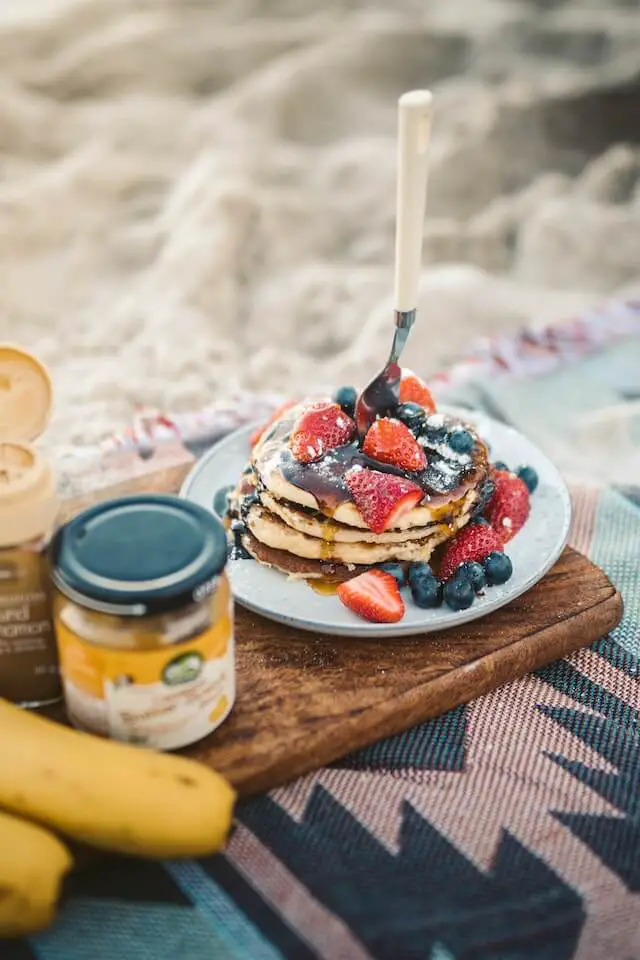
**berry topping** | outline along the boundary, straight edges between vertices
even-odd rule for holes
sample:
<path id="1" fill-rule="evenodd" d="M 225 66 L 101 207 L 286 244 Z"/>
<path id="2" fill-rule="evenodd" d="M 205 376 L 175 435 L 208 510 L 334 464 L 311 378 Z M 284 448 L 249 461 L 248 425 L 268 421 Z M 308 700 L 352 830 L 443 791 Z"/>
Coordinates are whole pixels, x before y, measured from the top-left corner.
<path id="1" fill-rule="evenodd" d="M 409 564 L 407 576 L 408 576 L 408 581 L 410 585 L 415 580 L 427 574 L 433 575 L 432 569 L 429 563 L 425 561 L 414 561 Z"/>
<path id="2" fill-rule="evenodd" d="M 486 479 L 480 486 L 478 492 L 478 501 L 474 506 L 472 515 L 475 522 L 480 522 L 485 519 L 481 515 L 492 498 L 495 491 L 495 485 L 493 479 Z"/>
<path id="3" fill-rule="evenodd" d="M 472 434 L 467 429 L 458 429 L 451 433 L 449 440 L 449 445 L 454 452 L 461 454 L 466 454 L 471 452 L 475 444 L 475 440 Z"/>
<path id="4" fill-rule="evenodd" d="M 375 421 L 367 432 L 363 446 L 363 452 L 368 456 L 383 463 L 387 463 L 409 471 L 418 471 L 426 467 L 426 457 L 423 449 L 407 426 L 398 420 L 390 418 L 384 418 Z"/>
<path id="5" fill-rule="evenodd" d="M 419 482 L 425 487 L 438 494 L 445 494 L 450 493 L 458 487 L 462 478 L 462 468 L 456 463 L 442 459 L 433 459 L 429 463 L 426 469 L 419 474 Z"/>
<path id="6" fill-rule="evenodd" d="M 356 431 L 355 423 L 346 415 L 338 404 L 330 401 L 320 401 L 307 407 L 293 426 L 289 443 L 294 458 L 301 463 L 309 463 L 320 459 L 327 451 L 348 443 Z"/>
<path id="7" fill-rule="evenodd" d="M 251 556 L 244 545 L 243 538 L 247 531 L 245 523 L 239 518 L 233 518 L 230 528 L 231 532 L 231 542 L 229 552 L 230 559 L 234 560 L 249 559 Z"/>
<path id="8" fill-rule="evenodd" d="M 409 583 L 414 603 L 421 608 L 432 608 L 440 606 L 442 602 L 442 586 L 439 580 L 434 575 L 428 563 L 424 562 L 415 562 L 409 566 Z"/>
<path id="9" fill-rule="evenodd" d="M 493 469 L 497 471 L 507 471 L 507 473 L 509 469 L 508 467 L 504 462 L 500 461 L 496 461 L 493 465 Z"/>
<path id="10" fill-rule="evenodd" d="M 454 573 L 459 566 L 467 561 L 476 561 L 481 562 L 490 552 L 502 550 L 502 540 L 492 527 L 475 524 L 471 524 L 464 527 L 446 546 L 441 562 L 439 571 L 441 580 L 448 580 Z"/>
<path id="11" fill-rule="evenodd" d="M 530 509 L 529 492 L 524 481 L 514 474 L 504 471 L 495 471 L 493 478 L 495 485 L 495 491 L 485 510 L 485 516 L 504 542 L 509 541 L 524 525 L 528 517 Z"/>
<path id="12" fill-rule="evenodd" d="M 518 477 L 524 482 L 528 489 L 529 493 L 533 493 L 537 488 L 539 480 L 538 475 L 534 468 L 527 465 L 523 465 L 518 468 L 516 472 Z"/>
<path id="13" fill-rule="evenodd" d="M 288 400 L 276 409 L 267 422 L 256 429 L 250 436 L 250 444 L 253 448 L 272 425 L 278 421 L 286 411 L 297 405 L 297 401 L 293 400 Z"/>
<path id="14" fill-rule="evenodd" d="M 386 562 L 378 565 L 378 569 L 385 571 L 395 578 L 400 588 L 406 587 L 407 579 L 406 571 L 404 565 L 398 562 Z"/>
<path id="15" fill-rule="evenodd" d="M 505 554 L 501 552 L 492 552 L 485 558 L 484 565 L 484 569 L 488 584 L 492 586 L 502 584 L 508 581 L 512 574 L 513 570 L 512 563 L 509 557 Z"/>
<path id="16" fill-rule="evenodd" d="M 427 417 L 424 429 L 425 437 L 430 441 L 435 442 L 439 442 L 445 439 L 447 431 L 444 417 L 440 414 L 434 414 Z"/>
<path id="17" fill-rule="evenodd" d="M 376 533 L 381 533 L 390 528 L 407 512 L 417 505 L 423 497 L 423 492 L 419 486 L 408 479 L 365 468 L 354 468 L 347 473 L 345 479 L 359 513 L 369 529 Z"/>
<path id="18" fill-rule="evenodd" d="M 363 619 L 379 623 L 395 623 L 402 619 L 405 609 L 396 579 L 390 574 L 378 568 L 373 568 L 341 584 L 336 593 L 343 604 Z"/>
<path id="19" fill-rule="evenodd" d="M 333 399 L 343 410 L 348 416 L 353 417 L 355 412 L 355 407 L 357 399 L 357 392 L 355 388 L 351 386 L 342 386 L 335 392 Z"/>
<path id="20" fill-rule="evenodd" d="M 423 427 L 425 422 L 425 409 L 419 404 L 412 402 L 400 403 L 395 412 L 397 419 L 406 424 L 411 429 L 416 431 Z"/>
<path id="21" fill-rule="evenodd" d="M 482 565 L 475 561 L 468 561 L 461 564 L 454 573 L 455 577 L 463 577 L 469 581 L 473 587 L 475 592 L 478 593 L 485 587 L 486 581 L 485 572 Z"/>
<path id="22" fill-rule="evenodd" d="M 214 511 L 219 517 L 224 519 L 227 515 L 229 511 L 229 505 L 230 497 L 233 492 L 234 488 L 233 486 L 226 486 L 219 489 L 214 496 L 213 501 L 213 507 Z"/>
<path id="23" fill-rule="evenodd" d="M 412 402 L 417 404 L 429 411 L 435 411 L 436 407 L 432 394 L 424 383 L 415 373 L 405 368 L 402 373 L 399 398 L 401 403 Z"/>
<path id="24" fill-rule="evenodd" d="M 467 609 L 472 605 L 475 599 L 475 591 L 470 581 L 463 577 L 454 577 L 445 583 L 443 590 L 443 597 L 444 601 L 452 610 L 459 611 Z"/>

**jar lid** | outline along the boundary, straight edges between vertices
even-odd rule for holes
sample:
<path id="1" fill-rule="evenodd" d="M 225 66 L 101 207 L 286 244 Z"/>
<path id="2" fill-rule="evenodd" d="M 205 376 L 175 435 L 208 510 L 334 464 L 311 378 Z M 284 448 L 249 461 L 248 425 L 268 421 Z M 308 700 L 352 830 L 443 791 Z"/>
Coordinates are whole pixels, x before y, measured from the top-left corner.
<path id="1" fill-rule="evenodd" d="M 49 374 L 45 366 L 27 351 L 13 344 L 0 343 L 0 441 L 26 442 L 35 440 L 43 431 L 49 420 L 52 404 L 52 386 Z"/>
<path id="2" fill-rule="evenodd" d="M 50 463 L 31 445 L 0 441 L 0 548 L 22 545 L 48 536 L 54 526 L 58 505 L 54 472 Z"/>
<path id="3" fill-rule="evenodd" d="M 201 507 L 173 496 L 146 494 L 126 497 L 99 504 L 83 512 L 58 531 L 51 545 L 52 578 L 60 591 L 80 605 L 104 612 L 127 616 L 139 616 L 164 612 L 201 599 L 214 590 L 216 577 L 222 572 L 226 562 L 226 534 L 218 518 Z"/>

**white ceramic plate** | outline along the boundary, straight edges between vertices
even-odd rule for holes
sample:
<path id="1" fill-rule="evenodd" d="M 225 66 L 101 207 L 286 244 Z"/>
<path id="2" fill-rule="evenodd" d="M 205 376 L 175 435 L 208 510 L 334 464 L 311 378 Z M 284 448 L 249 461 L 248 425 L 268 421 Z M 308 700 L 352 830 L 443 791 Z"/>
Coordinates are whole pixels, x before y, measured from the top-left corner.
<path id="1" fill-rule="evenodd" d="M 539 484 L 531 499 L 531 513 L 527 523 L 508 545 L 507 550 L 514 567 L 513 577 L 504 585 L 488 588 L 467 611 L 455 612 L 445 606 L 426 611 L 413 605 L 409 591 L 403 591 L 407 610 L 403 620 L 395 624 L 378 624 L 365 622 L 343 606 L 336 595 L 319 595 L 303 581 L 294 580 L 253 560 L 235 560 L 228 563 L 231 585 L 237 601 L 247 608 L 275 621 L 319 634 L 353 637 L 398 637 L 449 628 L 481 617 L 507 604 L 532 587 L 555 564 L 567 541 L 571 512 L 569 495 L 564 481 L 556 468 L 539 449 L 518 432 L 480 413 L 454 411 L 477 426 L 479 434 L 490 444 L 492 461 L 505 461 L 511 468 L 525 463 L 535 467 L 539 477 Z M 180 495 L 212 511 L 216 491 L 234 484 L 245 466 L 250 452 L 249 437 L 254 425 L 236 431 L 217 445 L 197 463 L 182 487 Z"/>

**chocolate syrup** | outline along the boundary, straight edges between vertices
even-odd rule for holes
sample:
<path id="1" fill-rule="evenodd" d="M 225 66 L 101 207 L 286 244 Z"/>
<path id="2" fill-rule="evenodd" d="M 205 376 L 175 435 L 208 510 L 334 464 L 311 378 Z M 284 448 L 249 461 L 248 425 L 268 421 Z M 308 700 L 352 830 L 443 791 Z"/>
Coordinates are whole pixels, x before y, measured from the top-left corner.
<path id="1" fill-rule="evenodd" d="M 253 559 L 251 555 L 244 546 L 243 538 L 248 532 L 246 521 L 248 508 L 243 497 L 242 506 L 239 512 L 237 500 L 233 497 L 229 497 L 225 523 L 228 534 L 228 556 L 229 560 Z M 253 474 L 252 470 L 248 472 L 244 471 L 240 485 L 240 493 L 248 492 L 247 501 L 250 497 L 253 503 L 257 501 L 258 497 L 253 483 L 249 481 L 249 474 Z"/>
<path id="2" fill-rule="evenodd" d="M 357 447 L 351 445 L 330 451 L 320 462 L 305 464 L 296 461 L 288 449 L 283 449 L 279 464 L 285 479 L 296 487 L 312 494 L 325 514 L 332 515 L 341 504 L 350 500 L 351 495 L 345 481 L 345 475 L 358 451 Z"/>
<path id="3" fill-rule="evenodd" d="M 260 495 L 256 487 L 252 492 L 243 498 L 240 508 L 240 519 L 246 524 L 249 512 L 252 506 L 260 503 Z"/>
<path id="4" fill-rule="evenodd" d="M 293 423 L 294 416 L 281 420 L 276 426 L 274 437 L 263 445 L 263 449 L 258 453 L 253 476 L 246 478 L 246 489 L 242 489 L 242 494 L 251 493 L 254 487 L 259 497 L 263 476 L 269 486 L 269 476 L 278 471 L 293 486 L 312 495 L 324 517 L 331 517 L 342 504 L 352 502 L 352 497 L 345 480 L 345 475 L 356 466 L 407 478 L 423 489 L 423 502 L 436 514 L 439 508 L 448 508 L 463 497 L 468 490 L 482 478 L 486 470 L 486 455 L 484 446 L 477 445 L 470 455 L 460 455 L 453 451 L 446 441 L 449 428 L 459 425 L 459 420 L 440 413 L 427 416 L 424 427 L 415 433 L 427 456 L 427 467 L 421 472 L 413 473 L 371 458 L 362 452 L 360 440 L 329 451 L 321 460 L 306 464 L 298 462 L 290 452 L 287 442 Z M 398 402 L 394 399 L 388 412 L 393 414 Z M 390 397 L 379 394 L 379 402 L 389 402 Z"/>
<path id="5" fill-rule="evenodd" d="M 331 451 L 321 461 L 305 464 L 297 462 L 287 449 L 283 448 L 278 464 L 286 480 L 294 486 L 312 494 L 325 514 L 332 515 L 341 504 L 353 500 L 344 478 L 351 468 L 358 466 L 410 479 L 423 489 L 425 503 L 437 505 L 438 500 L 449 499 L 467 480 L 471 482 L 476 471 L 472 463 L 460 463 L 446 457 L 435 449 L 427 449 L 428 466 L 420 473 L 412 473 L 370 458 L 360 450 L 355 443 Z"/>
<path id="6" fill-rule="evenodd" d="M 252 559 L 251 555 L 244 546 L 243 539 L 243 535 L 247 532 L 247 528 L 244 522 L 239 519 L 234 519 L 231 524 L 232 543 L 229 552 L 229 559 L 233 560 Z"/>

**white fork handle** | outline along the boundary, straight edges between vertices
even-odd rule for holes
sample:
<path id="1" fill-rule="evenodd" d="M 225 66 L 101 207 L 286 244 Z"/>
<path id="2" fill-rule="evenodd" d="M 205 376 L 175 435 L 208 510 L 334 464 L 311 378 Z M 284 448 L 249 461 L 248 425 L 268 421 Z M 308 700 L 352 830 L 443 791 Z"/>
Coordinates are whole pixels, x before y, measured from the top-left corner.
<path id="1" fill-rule="evenodd" d="M 432 116 L 432 93 L 426 90 L 417 90 L 403 94 L 398 103 L 398 161 L 395 272 L 395 309 L 401 313 L 416 309 L 418 288 L 421 266 L 427 184 L 428 158 Z"/>

